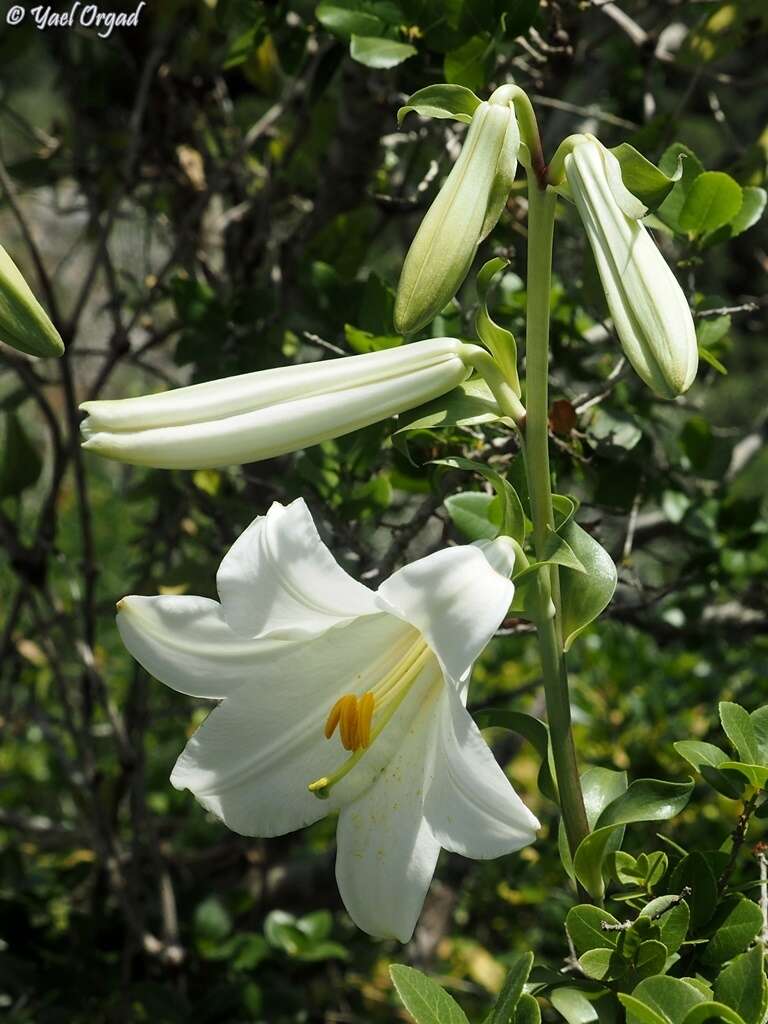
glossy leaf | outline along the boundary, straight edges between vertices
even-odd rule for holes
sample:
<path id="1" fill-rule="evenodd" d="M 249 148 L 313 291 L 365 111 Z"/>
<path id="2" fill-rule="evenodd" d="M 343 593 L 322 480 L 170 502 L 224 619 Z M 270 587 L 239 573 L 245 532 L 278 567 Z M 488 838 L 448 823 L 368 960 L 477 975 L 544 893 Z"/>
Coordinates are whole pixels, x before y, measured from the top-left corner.
<path id="1" fill-rule="evenodd" d="M 521 395 L 517 364 L 517 348 L 515 339 L 511 332 L 495 323 L 488 313 L 487 298 L 495 275 L 508 266 L 508 260 L 498 257 L 485 263 L 478 274 L 476 280 L 479 303 L 479 309 L 475 318 L 475 329 L 480 339 L 493 356 L 505 377 L 517 395 Z"/>
<path id="2" fill-rule="evenodd" d="M 655 209 L 666 197 L 676 182 L 681 178 L 683 171 L 683 157 L 678 155 L 677 167 L 670 176 L 648 160 L 627 142 L 610 149 L 621 165 L 622 180 L 629 191 L 637 197 L 650 209 Z"/>
<path id="3" fill-rule="evenodd" d="M 377 69 L 390 69 L 400 64 L 417 53 L 416 48 L 410 44 L 404 43 L 386 38 L 352 34 L 350 45 L 350 55 L 352 59 L 370 68 Z"/>
<path id="4" fill-rule="evenodd" d="M 656 898 L 644 906 L 639 916 L 653 918 L 659 926 L 662 940 L 669 954 L 677 952 L 686 937 L 690 921 L 690 910 L 687 902 L 674 895 L 668 895 Z"/>
<path id="5" fill-rule="evenodd" d="M 567 652 L 576 638 L 600 615 L 613 596 L 617 579 L 616 567 L 608 554 L 600 544 L 573 521 L 557 531 L 568 544 L 585 569 L 583 573 L 564 568 L 560 573 L 564 648 Z"/>
<path id="6" fill-rule="evenodd" d="M 762 929 L 762 916 L 759 905 L 740 895 L 733 904 L 725 904 L 722 908 L 718 908 L 715 930 L 701 957 L 703 963 L 714 965 L 723 964 L 745 950 Z"/>
<path id="7" fill-rule="evenodd" d="M 619 931 L 607 931 L 602 928 L 603 922 L 615 926 L 619 925 L 618 919 L 603 909 L 589 904 L 583 904 L 570 909 L 566 918 L 566 929 L 576 951 L 580 955 L 591 949 L 599 948 L 612 949 L 616 946 Z"/>
<path id="8" fill-rule="evenodd" d="M 484 477 L 492 485 L 501 504 L 500 532 L 515 539 L 522 545 L 525 535 L 525 529 L 526 521 L 520 500 L 514 488 L 498 471 L 488 465 L 463 458 L 451 456 L 443 459 L 434 460 L 434 464 L 475 472 Z"/>
<path id="9" fill-rule="evenodd" d="M 635 1024 L 649 1022 L 656 1024 L 659 1020 L 667 1024 L 682 1024 L 686 1016 L 694 1006 L 706 1001 L 706 998 L 699 989 L 687 981 L 666 976 L 658 976 L 645 979 L 633 991 L 630 998 L 619 993 L 619 1001 L 628 1009 L 627 1024 Z M 645 1016 L 643 1008 L 651 1011 L 654 1016 Z"/>
<path id="10" fill-rule="evenodd" d="M 717 879 L 713 870 L 708 861 L 700 851 L 694 851 L 682 859 L 675 867 L 669 879 L 669 888 L 675 892 L 680 892 L 686 887 L 690 888 L 691 892 L 687 899 L 691 912 L 692 924 L 697 928 L 705 924 L 711 918 L 717 903 Z"/>
<path id="11" fill-rule="evenodd" d="M 429 977 L 414 969 L 403 965 L 391 965 L 389 969 L 394 986 L 402 1002 L 417 1024 L 468 1024 L 466 1016 L 454 999 Z"/>
<path id="12" fill-rule="evenodd" d="M 381 19 L 373 14 L 360 10 L 355 10 L 335 3 L 321 3 L 316 7 L 315 14 L 318 21 L 327 29 L 334 34 L 342 38 L 348 38 L 354 34 L 365 36 L 375 36 L 383 30 L 385 26 Z"/>
<path id="13" fill-rule="evenodd" d="M 510 968 L 487 1024 L 508 1024 L 515 1020 L 515 1010 L 519 1002 L 533 963 L 533 953 L 524 953 L 516 956 Z"/>
<path id="14" fill-rule="evenodd" d="M 760 1024 L 762 1019 L 763 999 L 766 980 L 764 969 L 764 953 L 762 945 L 758 944 L 751 950 L 736 957 L 722 970 L 715 981 L 714 990 L 715 999 L 734 1009 L 743 1019 L 746 1024 Z"/>
<path id="15" fill-rule="evenodd" d="M 742 201 L 741 187 L 728 175 L 722 172 L 707 171 L 697 177 L 693 182 L 680 212 L 679 223 L 681 229 L 696 238 L 715 231 L 735 218 L 741 209 Z"/>
<path id="16" fill-rule="evenodd" d="M 704 168 L 701 162 L 691 149 L 681 143 L 674 143 L 665 151 L 659 162 L 659 168 L 668 175 L 674 173 L 681 156 L 683 157 L 681 178 L 675 185 L 656 212 L 656 216 L 675 230 L 679 230 L 679 217 L 688 194 L 693 183 L 698 176 L 704 173 Z"/>
<path id="17" fill-rule="evenodd" d="M 599 828 L 608 825 L 625 824 L 638 821 L 655 821 L 668 820 L 682 811 L 688 802 L 694 786 L 694 782 L 678 783 L 649 779 L 641 779 L 633 782 L 624 793 L 605 808 L 596 822 L 594 827 Z"/>
<path id="18" fill-rule="evenodd" d="M 704 1024 L 704 1022 L 713 1020 L 725 1024 L 745 1024 L 743 1018 L 731 1008 L 721 1003 L 713 1001 L 707 1001 L 693 1008 L 684 1019 L 683 1024 Z"/>
<path id="19" fill-rule="evenodd" d="M 410 97 L 405 105 L 399 108 L 397 115 L 398 123 L 411 111 L 416 111 L 421 117 L 450 118 L 469 124 L 474 112 L 481 101 L 471 90 L 461 85 L 448 83 L 442 83 L 429 86 L 419 90 Z"/>
<path id="20" fill-rule="evenodd" d="M 554 771 L 548 727 L 543 722 L 531 715 L 511 710 L 490 708 L 475 713 L 474 718 L 479 729 L 502 728 L 515 732 L 532 744 L 541 760 L 541 766 L 538 778 L 538 786 L 543 795 L 557 803 L 557 792 L 554 780 Z"/>
<path id="21" fill-rule="evenodd" d="M 510 1019 L 509 1024 L 540 1024 L 541 1020 L 541 1012 L 538 1001 L 530 993 L 523 993 L 515 1009 L 513 1017 Z"/>
<path id="22" fill-rule="evenodd" d="M 598 1014 L 592 1002 L 578 989 L 566 987 L 556 989 L 549 994 L 549 999 L 553 1006 L 569 1024 L 590 1024 L 590 1022 L 598 1020 Z"/>
<path id="23" fill-rule="evenodd" d="M 398 421 L 400 425 L 395 434 L 401 434 L 407 431 L 440 429 L 493 422 L 502 418 L 502 414 L 486 382 L 480 378 L 471 378 L 446 394 L 400 416 Z"/>
<path id="24" fill-rule="evenodd" d="M 719 703 L 719 713 L 722 726 L 727 736 L 738 753 L 740 759 L 751 764 L 758 762 L 760 758 L 755 730 L 749 713 L 737 703 L 724 701 Z"/>
<path id="25" fill-rule="evenodd" d="M 492 520 L 492 507 L 497 500 L 494 495 L 473 491 L 459 493 L 447 496 L 443 502 L 455 527 L 470 542 L 478 540 L 495 538 L 499 532 L 499 522 Z"/>

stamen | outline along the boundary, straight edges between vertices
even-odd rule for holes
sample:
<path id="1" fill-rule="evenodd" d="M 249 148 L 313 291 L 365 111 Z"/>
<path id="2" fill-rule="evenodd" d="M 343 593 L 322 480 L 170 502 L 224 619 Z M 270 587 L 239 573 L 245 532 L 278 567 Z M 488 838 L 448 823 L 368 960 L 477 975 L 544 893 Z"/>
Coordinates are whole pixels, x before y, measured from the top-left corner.
<path id="1" fill-rule="evenodd" d="M 359 701 L 358 712 L 358 740 L 359 746 L 365 749 L 369 746 L 371 738 L 371 724 L 376 701 L 373 692 L 367 691 Z"/>
<path id="2" fill-rule="evenodd" d="M 326 736 L 328 727 L 333 719 L 333 726 L 339 725 L 342 743 L 347 750 L 355 751 L 332 775 L 321 777 L 309 784 L 308 789 L 320 799 L 327 799 L 333 786 L 349 773 L 375 741 L 389 722 L 432 655 L 430 650 L 420 638 L 396 668 L 372 690 L 366 692 L 360 700 L 353 694 L 346 695 L 338 700 L 332 709 L 326 724 Z M 382 712 L 374 728 L 371 729 L 374 711 Z"/>
<path id="3" fill-rule="evenodd" d="M 332 707 L 325 724 L 324 733 L 326 740 L 331 738 L 340 720 L 342 706 L 347 698 L 346 695 L 339 698 Z"/>
<path id="4" fill-rule="evenodd" d="M 339 726 L 342 744 L 346 750 L 355 751 L 357 744 L 357 722 L 358 716 L 357 703 L 357 699 L 355 695 L 351 694 L 345 697 L 342 705 Z"/>

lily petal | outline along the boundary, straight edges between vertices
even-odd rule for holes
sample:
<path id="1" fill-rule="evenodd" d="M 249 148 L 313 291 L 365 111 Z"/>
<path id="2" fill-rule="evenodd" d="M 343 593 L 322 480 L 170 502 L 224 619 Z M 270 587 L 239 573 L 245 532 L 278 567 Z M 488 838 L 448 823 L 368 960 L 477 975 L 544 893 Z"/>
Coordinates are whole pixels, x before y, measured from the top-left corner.
<path id="1" fill-rule="evenodd" d="M 170 778 L 177 789 L 190 789 L 201 804 L 241 835 L 276 836 L 304 827 L 355 799 L 374 782 L 393 755 L 412 719 L 414 702 L 424 700 L 424 692 L 435 679 L 418 680 L 381 735 L 348 774 L 332 788 L 328 799 L 322 800 L 309 791 L 308 785 L 320 777 L 331 775 L 348 757 L 337 736 L 325 739 L 324 724 L 330 708 L 343 693 L 366 691 L 396 648 L 414 639 L 399 621 L 380 613 L 324 633 L 302 645 L 284 644 L 285 654 L 259 667 L 258 676 L 215 709 L 185 747 Z"/>
<path id="2" fill-rule="evenodd" d="M 472 859 L 488 859 L 515 851 L 533 842 L 540 824 L 516 793 L 454 689 L 446 686 L 441 697 L 440 718 L 434 772 L 425 801 L 425 816 L 434 834 L 444 848 Z"/>
<path id="3" fill-rule="evenodd" d="M 511 564 L 506 554 L 510 546 L 507 538 L 499 538 L 483 548 L 471 545 L 443 549 L 414 562 L 397 571 L 379 587 L 376 596 L 378 605 L 419 629 L 450 677 L 459 681 L 465 676 L 506 615 L 514 594 L 514 583 L 499 570 Z"/>
<path id="4" fill-rule="evenodd" d="M 320 537 L 304 500 L 299 498 L 286 507 L 274 502 L 265 516 L 257 518 L 236 540 L 221 563 L 217 576 L 217 584 L 226 620 L 233 629 L 242 635 L 285 639 L 297 639 L 317 635 L 338 624 L 379 611 L 372 591 L 356 581 L 340 567 Z"/>
<path id="5" fill-rule="evenodd" d="M 288 645 L 281 641 L 256 642 L 242 637 L 230 629 L 217 602 L 202 597 L 184 596 L 166 596 L 152 597 L 128 596 L 118 603 L 117 626 L 126 648 L 147 671 L 174 690 L 192 696 L 217 699 L 229 696 L 241 686 L 251 681 L 259 667 L 274 660 Z"/>
<path id="6" fill-rule="evenodd" d="M 424 793 L 431 770 L 435 740 L 435 698 L 423 704 L 405 740 L 380 777 L 364 795 L 341 811 L 337 831 L 336 879 L 343 902 L 354 922 L 372 936 L 382 938 L 392 937 L 406 943 L 412 935 L 436 866 L 440 845 L 423 816 Z"/>

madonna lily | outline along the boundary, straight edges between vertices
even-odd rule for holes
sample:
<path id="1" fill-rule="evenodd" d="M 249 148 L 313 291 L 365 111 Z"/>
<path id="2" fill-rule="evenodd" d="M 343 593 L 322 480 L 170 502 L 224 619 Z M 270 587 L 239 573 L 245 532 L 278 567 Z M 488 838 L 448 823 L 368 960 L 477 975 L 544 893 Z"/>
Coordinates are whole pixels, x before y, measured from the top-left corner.
<path id="1" fill-rule="evenodd" d="M 623 185 L 619 160 L 593 136 L 581 136 L 565 159 L 565 173 L 570 193 L 576 204 L 593 251 L 611 315 L 623 349 L 632 366 L 644 382 L 662 397 L 675 397 L 688 389 L 695 378 L 698 362 L 696 334 L 691 313 L 682 289 L 644 225 L 638 220 L 648 211 Z"/>
<path id="2" fill-rule="evenodd" d="M 289 833 L 338 810 L 336 878 L 345 907 L 359 927 L 373 935 L 407 941 L 413 932 L 441 847 L 476 859 L 492 858 L 519 849 L 533 841 L 539 823 L 519 799 L 464 706 L 472 664 L 502 621 L 513 597 L 513 550 L 505 538 L 441 550 L 398 570 L 374 592 L 347 575 L 322 542 L 303 499 L 284 507 L 276 503 L 238 538 L 222 562 L 216 579 L 220 602 L 193 596 L 128 597 L 119 602 L 117 624 L 126 647 L 149 672 L 178 692 L 220 701 L 180 755 L 170 778 L 175 788 L 191 790 L 201 804 L 239 834 L 266 837 Z"/>
<path id="3" fill-rule="evenodd" d="M 458 386 L 470 373 L 468 360 L 481 349 L 450 338 L 437 338 L 379 352 L 259 371 L 146 396 L 120 400 L 84 402 L 81 407 L 88 415 L 81 425 L 86 449 L 122 462 L 167 469 L 199 469 L 249 462 L 278 456 L 340 436 L 415 407 Z"/>
<path id="4" fill-rule="evenodd" d="M 424 217 L 406 257 L 399 282 L 394 313 L 395 328 L 405 334 L 422 327 L 439 314 L 457 292 L 470 268 L 479 244 L 495 226 L 505 205 L 514 180 L 520 143 L 520 135 L 513 105 L 509 99 L 509 86 L 502 86 L 475 110 L 461 153 L 444 184 Z"/>

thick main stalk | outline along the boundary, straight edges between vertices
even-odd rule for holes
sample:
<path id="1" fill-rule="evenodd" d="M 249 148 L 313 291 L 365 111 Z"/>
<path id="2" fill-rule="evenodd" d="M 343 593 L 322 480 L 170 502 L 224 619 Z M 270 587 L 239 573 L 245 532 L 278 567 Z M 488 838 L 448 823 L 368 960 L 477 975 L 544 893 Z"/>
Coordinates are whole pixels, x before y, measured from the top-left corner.
<path id="1" fill-rule="evenodd" d="M 549 531 L 554 529 L 548 438 L 548 364 L 552 246 L 556 195 L 540 187 L 529 174 L 528 260 L 527 283 L 525 459 L 533 522 L 536 557 L 543 560 Z M 537 632 L 544 679 L 547 710 L 561 810 L 570 848 L 572 854 L 589 831 L 581 788 L 571 726 L 570 703 L 562 633 L 559 575 L 556 565 L 537 573 Z"/>

